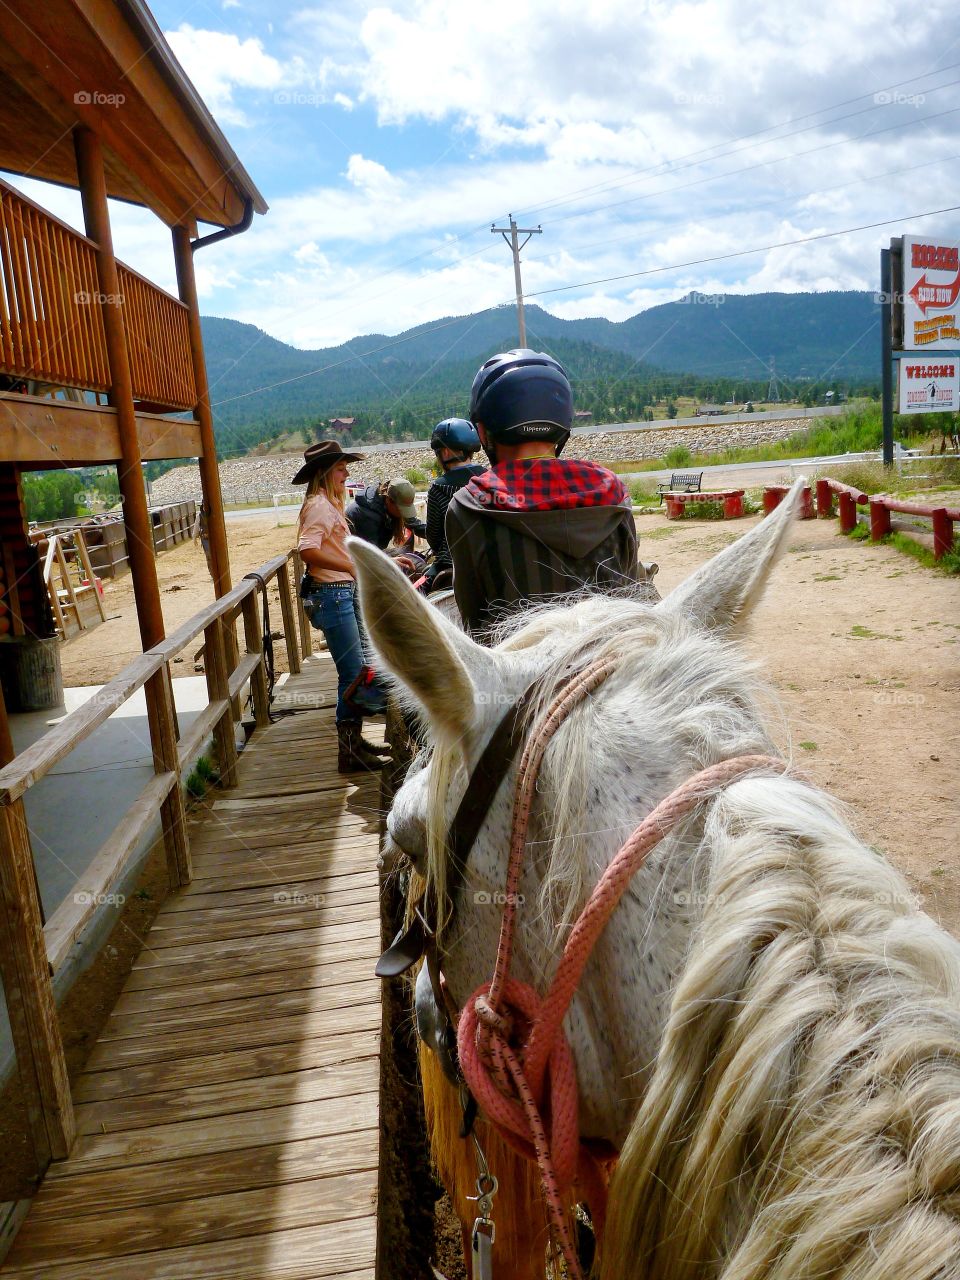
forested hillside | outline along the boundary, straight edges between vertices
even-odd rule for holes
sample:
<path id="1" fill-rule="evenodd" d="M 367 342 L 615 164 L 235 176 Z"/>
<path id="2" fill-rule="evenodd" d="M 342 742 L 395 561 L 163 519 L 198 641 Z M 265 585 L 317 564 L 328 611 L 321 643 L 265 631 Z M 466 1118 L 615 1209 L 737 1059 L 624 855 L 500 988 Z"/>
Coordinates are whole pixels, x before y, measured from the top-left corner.
<path id="1" fill-rule="evenodd" d="M 562 320 L 533 305 L 527 308 L 528 343 L 557 355 L 574 381 L 577 409 L 590 410 L 596 422 L 641 419 L 652 405 L 688 395 L 701 401 L 741 403 L 766 396 L 772 357 L 784 394 L 815 404 L 827 389 L 871 389 L 878 380 L 877 308 L 872 294 L 848 292 L 819 294 L 691 295 L 682 300 L 650 309 L 618 324 L 602 319 Z M 221 453 L 234 454 L 299 428 L 312 435 L 331 415 L 354 417 L 351 438 L 364 440 L 422 438 L 439 417 L 466 413 L 470 385 L 479 362 L 494 352 L 516 346 L 516 319 L 513 307 L 432 322 L 396 336 L 365 335 L 336 348 L 313 351 L 296 350 L 249 325 L 207 316 L 203 322 L 211 393 Z"/>

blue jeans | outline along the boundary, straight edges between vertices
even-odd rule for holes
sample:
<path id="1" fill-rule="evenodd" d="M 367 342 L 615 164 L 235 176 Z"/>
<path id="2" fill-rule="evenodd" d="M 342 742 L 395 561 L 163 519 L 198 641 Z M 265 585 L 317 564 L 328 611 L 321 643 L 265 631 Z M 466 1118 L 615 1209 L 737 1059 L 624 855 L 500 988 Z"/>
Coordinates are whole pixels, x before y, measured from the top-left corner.
<path id="1" fill-rule="evenodd" d="M 360 722 L 362 714 L 374 715 L 383 712 L 386 706 L 386 695 L 379 682 L 366 694 L 362 713 L 344 705 L 343 693 L 354 681 L 368 662 L 367 643 L 359 613 L 356 585 L 328 584 L 317 582 L 303 599 L 303 606 L 313 627 L 322 631 L 338 674 L 338 693 L 336 711 L 336 723 Z"/>

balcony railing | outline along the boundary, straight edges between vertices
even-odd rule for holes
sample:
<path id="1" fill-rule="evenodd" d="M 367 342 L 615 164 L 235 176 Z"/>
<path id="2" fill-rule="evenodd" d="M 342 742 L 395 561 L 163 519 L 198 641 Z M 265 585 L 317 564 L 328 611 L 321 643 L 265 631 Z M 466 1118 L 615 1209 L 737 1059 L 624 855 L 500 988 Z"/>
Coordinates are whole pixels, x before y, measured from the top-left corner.
<path id="1" fill-rule="evenodd" d="M 134 397 L 154 409 L 193 410 L 197 399 L 189 336 L 187 308 L 178 300 L 119 262 L 120 299 L 102 296 L 95 267 L 97 246 L 0 180 L 0 372 L 31 383 L 104 392 L 111 388 L 102 312 L 104 306 L 121 304 L 127 338 Z"/>

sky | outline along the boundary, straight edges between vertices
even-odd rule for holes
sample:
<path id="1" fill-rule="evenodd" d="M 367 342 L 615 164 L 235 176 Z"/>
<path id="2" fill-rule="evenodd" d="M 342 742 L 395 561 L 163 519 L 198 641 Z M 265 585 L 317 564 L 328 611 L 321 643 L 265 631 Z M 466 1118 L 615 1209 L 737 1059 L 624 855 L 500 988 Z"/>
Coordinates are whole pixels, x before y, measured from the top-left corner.
<path id="1" fill-rule="evenodd" d="M 300 348 L 328 347 L 365 333 L 386 333 L 511 301 L 515 290 L 510 250 L 490 228 L 514 215 L 522 227 L 543 227 L 522 252 L 524 294 L 558 316 L 621 319 L 696 290 L 715 300 L 725 293 L 878 288 L 879 250 L 894 235 L 920 231 L 960 239 L 960 213 L 910 217 L 960 203 L 960 7 L 955 0 L 931 0 L 921 9 L 896 0 L 706 0 L 696 3 L 640 0 L 518 0 L 505 7 L 421 0 L 290 4 L 280 0 L 156 0 L 152 9 L 171 46 L 271 208 L 243 235 L 205 250 L 196 258 L 201 311 L 250 323 Z M 169 234 L 151 213 L 116 203 L 112 207 L 117 255 L 167 289 L 175 289 Z M 82 225 L 76 194 L 18 178 L 16 184 L 75 226 Z M 698 265 L 682 264 L 887 220 L 889 226 Z"/>

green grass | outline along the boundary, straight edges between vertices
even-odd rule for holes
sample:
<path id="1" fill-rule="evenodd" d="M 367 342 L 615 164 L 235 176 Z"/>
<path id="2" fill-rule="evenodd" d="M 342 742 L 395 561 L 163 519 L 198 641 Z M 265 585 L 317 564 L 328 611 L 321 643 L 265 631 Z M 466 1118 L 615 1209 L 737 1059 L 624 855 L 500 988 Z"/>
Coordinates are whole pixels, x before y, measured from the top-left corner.
<path id="1" fill-rule="evenodd" d="M 610 468 L 618 472 L 660 470 L 682 466 L 704 467 L 742 462 L 781 461 L 804 456 L 823 456 L 880 449 L 882 442 L 882 419 L 880 403 L 873 401 L 856 401 L 840 416 L 814 421 L 810 427 L 799 429 L 784 439 L 761 446 L 744 446 L 723 451 L 692 454 L 682 445 L 674 446 L 685 453 L 684 461 L 671 462 L 672 449 L 660 458 L 610 463 Z M 898 419 L 895 430 L 905 447 L 928 449 L 937 442 L 936 424 L 924 422 L 921 430 L 914 430 L 912 420 Z M 954 460 L 942 460 L 935 455 L 925 458 L 926 469 L 944 468 L 944 480 L 949 481 L 952 473 L 960 484 L 960 465 Z M 885 489 L 895 482 L 893 476 L 881 471 L 885 478 L 879 487 Z M 900 482 L 905 486 L 911 484 L 908 471 Z M 923 415 L 929 419 L 940 415 Z"/>
<path id="2" fill-rule="evenodd" d="M 205 755 L 201 755 L 197 760 L 194 767 L 196 772 L 204 781 L 208 781 L 214 776 L 215 772 L 213 764 Z"/>
<path id="3" fill-rule="evenodd" d="M 185 784 L 187 792 L 192 796 L 197 799 L 201 798 L 205 795 L 207 787 L 206 780 L 195 770 L 189 774 Z"/>
<path id="4" fill-rule="evenodd" d="M 406 479 L 416 487 L 423 486 L 427 484 L 430 478 L 428 473 L 418 468 L 408 468 L 404 474 Z"/>
<path id="5" fill-rule="evenodd" d="M 801 749 L 811 752 L 814 752 L 818 750 L 818 744 L 812 741 L 803 741 L 798 744 Z"/>

